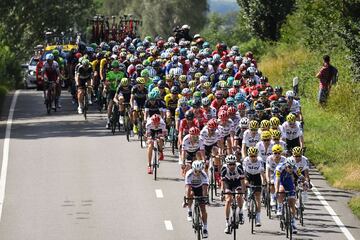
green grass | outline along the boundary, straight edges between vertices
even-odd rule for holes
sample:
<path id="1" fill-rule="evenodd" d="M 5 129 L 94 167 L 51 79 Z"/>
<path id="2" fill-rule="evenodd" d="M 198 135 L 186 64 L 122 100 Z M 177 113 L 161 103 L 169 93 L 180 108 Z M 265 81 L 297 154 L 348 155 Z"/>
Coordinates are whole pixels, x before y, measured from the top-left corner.
<path id="1" fill-rule="evenodd" d="M 339 188 L 360 191 L 360 149 L 359 145 L 360 141 L 360 84 L 352 83 L 349 68 L 350 64 L 342 51 L 331 53 L 332 61 L 333 65 L 337 67 L 339 71 L 339 83 L 331 89 L 329 100 L 325 108 L 320 107 L 317 102 L 318 80 L 315 76 L 322 63 L 322 53 L 312 52 L 300 46 L 293 46 L 279 45 L 266 55 L 262 57 L 259 67 L 268 78 L 272 84 L 279 84 L 289 89 L 291 85 L 293 77 L 298 76 L 300 79 L 300 87 L 301 101 L 305 124 L 305 131 L 304 136 L 307 149 L 307 155 L 312 163 L 316 165 L 319 170 L 329 182 L 333 186 Z M 360 213 L 360 199 L 353 199 L 353 209 L 355 214 Z M 355 211 L 356 207 L 358 212 Z"/>
<path id="2" fill-rule="evenodd" d="M 360 197 L 358 196 L 353 198 L 352 198 L 349 203 L 349 206 L 357 217 L 360 218 Z"/>

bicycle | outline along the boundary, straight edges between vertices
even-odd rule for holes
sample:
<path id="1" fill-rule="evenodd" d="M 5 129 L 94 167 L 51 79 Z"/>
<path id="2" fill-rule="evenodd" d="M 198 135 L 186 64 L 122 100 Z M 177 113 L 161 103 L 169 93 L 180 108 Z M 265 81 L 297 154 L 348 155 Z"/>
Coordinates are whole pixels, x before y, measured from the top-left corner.
<path id="1" fill-rule="evenodd" d="M 47 86 L 45 94 L 45 103 L 47 114 L 50 114 L 51 112 L 53 102 L 55 105 L 56 103 L 55 100 L 55 87 L 56 83 L 52 81 L 45 81 L 47 84 Z M 56 105 L 55 106 L 54 110 L 56 113 Z"/>
<path id="2" fill-rule="evenodd" d="M 239 195 L 244 195 L 244 193 L 241 193 L 234 191 L 230 192 L 222 192 L 221 195 L 231 195 L 232 197 L 230 219 L 230 223 L 228 226 L 231 234 L 232 232 L 233 234 L 233 239 L 236 240 L 236 229 L 238 229 L 239 223 L 243 222 L 243 221 L 240 216 L 240 213 L 237 217 L 236 211 L 238 206 L 236 196 Z"/>
<path id="3" fill-rule="evenodd" d="M 83 105 L 83 115 L 85 120 L 87 120 L 88 103 L 88 99 L 89 97 L 87 91 L 87 82 L 84 89 Z"/>
<path id="4" fill-rule="evenodd" d="M 177 130 L 175 128 L 175 120 L 172 116 L 169 130 L 169 138 L 171 146 L 173 156 L 174 154 L 175 156 L 175 149 L 179 148 L 177 146 Z"/>
<path id="5" fill-rule="evenodd" d="M 215 178 L 215 168 L 214 164 L 213 157 L 211 157 L 209 162 L 210 166 L 209 165 L 210 175 L 209 183 L 210 197 L 211 201 L 214 202 L 214 196 L 217 196 L 217 186 L 218 186 L 217 182 Z"/>
<path id="6" fill-rule="evenodd" d="M 263 186 L 260 186 L 248 185 L 246 188 L 248 189 L 247 198 L 247 210 L 248 214 L 249 222 L 251 222 L 251 233 L 254 234 L 254 229 L 256 214 L 256 206 L 255 193 L 255 189 Z"/>
<path id="7" fill-rule="evenodd" d="M 144 126 L 143 128 L 144 120 L 144 115 L 143 110 L 141 107 L 138 112 L 139 113 L 138 120 L 138 136 L 140 139 L 141 148 L 144 148 Z"/>
<path id="8" fill-rule="evenodd" d="M 157 156 L 159 148 L 158 143 L 159 138 L 158 137 L 156 133 L 152 133 L 151 140 L 152 138 L 153 144 L 153 152 L 152 157 L 153 155 L 152 164 L 154 179 L 156 182 L 157 178 L 157 168 L 158 170 L 160 163 L 159 164 L 158 154 Z"/>
<path id="9" fill-rule="evenodd" d="M 104 107 L 104 104 L 106 109 L 107 109 L 106 97 L 104 95 L 104 87 L 103 82 L 101 82 L 98 87 L 98 90 L 96 92 L 96 100 L 99 113 L 100 111 L 101 113 Z"/>
<path id="10" fill-rule="evenodd" d="M 128 103 L 124 103 L 125 113 L 124 111 L 123 123 L 123 127 L 126 134 L 127 141 L 128 141 L 129 143 L 130 139 L 131 123 L 129 115 L 130 111 L 130 104 Z"/>
<path id="11" fill-rule="evenodd" d="M 271 214 L 272 208 L 270 202 L 271 202 L 270 185 L 269 183 L 268 183 L 265 188 L 262 189 L 263 195 L 263 202 L 266 209 L 267 216 L 268 216 L 270 220 L 271 218 Z"/>
<path id="12" fill-rule="evenodd" d="M 117 104 L 115 102 L 113 105 L 110 119 L 111 129 L 112 134 L 114 135 L 116 131 L 117 126 L 118 127 L 120 131 L 119 116 L 120 118 L 119 108 Z"/>
<path id="13" fill-rule="evenodd" d="M 303 201 L 302 196 L 304 190 L 303 187 L 303 183 L 299 182 L 296 190 L 296 194 L 298 201 L 298 206 L 296 207 L 297 219 L 299 219 L 301 226 L 304 226 L 304 217 L 303 219 L 304 209 L 305 209 Z"/>
<path id="14" fill-rule="evenodd" d="M 200 210 L 200 205 L 206 203 L 207 203 L 208 197 L 200 196 L 195 196 L 191 198 L 188 198 L 184 197 L 184 201 L 186 204 L 188 200 L 194 200 L 194 208 L 192 218 L 192 227 L 196 236 L 196 239 L 199 240 L 202 238 L 203 226 L 201 219 Z"/>
<path id="15" fill-rule="evenodd" d="M 291 213 L 290 206 L 288 203 L 288 198 L 290 191 L 286 191 L 284 192 L 280 192 L 277 194 L 285 194 L 285 198 L 283 202 L 282 214 L 280 217 L 280 228 L 282 231 L 286 230 L 286 237 L 290 239 L 292 239 L 293 229 L 292 230 L 291 217 Z"/>

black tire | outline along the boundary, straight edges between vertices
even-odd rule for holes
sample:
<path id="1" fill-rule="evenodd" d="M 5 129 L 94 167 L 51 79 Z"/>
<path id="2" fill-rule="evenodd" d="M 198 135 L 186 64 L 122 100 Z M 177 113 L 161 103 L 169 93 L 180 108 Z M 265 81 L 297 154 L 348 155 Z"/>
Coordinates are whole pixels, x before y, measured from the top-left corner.
<path id="1" fill-rule="evenodd" d="M 129 142 L 130 140 L 130 125 L 129 118 L 127 114 L 127 112 L 125 112 L 124 119 L 124 130 L 126 134 L 127 141 Z"/>
<path id="2" fill-rule="evenodd" d="M 214 188 L 215 182 L 214 175 L 214 171 L 213 166 L 210 170 L 210 186 L 209 184 L 210 192 L 210 198 L 213 203 L 214 201 Z"/>
<path id="3" fill-rule="evenodd" d="M 255 204 L 255 200 L 253 199 L 251 199 L 250 204 L 251 224 L 251 234 L 254 234 L 255 216 L 255 211 L 256 209 Z"/>
<path id="4" fill-rule="evenodd" d="M 290 208 L 289 204 L 286 204 L 285 209 L 285 218 L 286 224 L 285 222 L 286 226 L 286 237 L 290 239 L 291 240 L 292 238 L 292 233 L 291 216 Z"/>
<path id="5" fill-rule="evenodd" d="M 153 159 L 154 159 L 152 164 L 153 170 L 154 179 L 156 182 L 157 178 L 157 150 L 153 151 L 154 156 L 153 157 Z"/>
<path id="6" fill-rule="evenodd" d="M 197 240 L 201 240 L 202 230 L 201 224 L 200 221 L 200 212 L 199 207 L 195 207 L 195 228 L 196 232 Z"/>
<path id="7" fill-rule="evenodd" d="M 140 121 L 139 122 L 138 131 L 140 139 L 141 148 L 143 148 L 143 140 L 144 142 L 143 135 L 143 124 L 142 120 Z"/>
<path id="8" fill-rule="evenodd" d="M 232 225 L 233 237 L 234 240 L 236 240 L 236 231 L 238 224 L 236 220 L 236 209 L 232 209 L 233 213 L 232 222 L 231 220 Z M 235 197 L 234 195 L 233 197 Z"/>

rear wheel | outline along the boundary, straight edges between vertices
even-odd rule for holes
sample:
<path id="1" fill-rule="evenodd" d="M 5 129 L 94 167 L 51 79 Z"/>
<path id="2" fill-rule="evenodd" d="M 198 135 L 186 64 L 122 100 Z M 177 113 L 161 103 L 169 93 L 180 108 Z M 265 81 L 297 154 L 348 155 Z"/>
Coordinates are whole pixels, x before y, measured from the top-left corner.
<path id="1" fill-rule="evenodd" d="M 157 150 L 154 150 L 153 153 L 154 154 L 153 159 L 153 165 L 152 163 L 153 171 L 154 179 L 156 182 L 157 178 Z"/>

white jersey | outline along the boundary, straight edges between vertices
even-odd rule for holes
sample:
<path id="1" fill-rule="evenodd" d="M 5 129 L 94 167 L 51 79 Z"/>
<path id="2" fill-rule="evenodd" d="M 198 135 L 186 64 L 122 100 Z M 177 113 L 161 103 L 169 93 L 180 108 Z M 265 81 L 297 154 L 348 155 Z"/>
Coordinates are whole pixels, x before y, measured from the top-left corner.
<path id="1" fill-rule="evenodd" d="M 261 157 L 263 162 L 265 163 L 268 156 L 270 156 L 272 153 L 272 149 L 271 144 L 269 145 L 267 149 L 265 149 L 265 146 L 263 141 L 259 141 L 256 145 L 256 147 L 258 150 L 258 156 Z"/>
<path id="2" fill-rule="evenodd" d="M 209 133 L 208 128 L 206 125 L 201 131 L 200 133 L 200 137 L 203 141 L 204 145 L 209 146 L 216 144 L 221 138 L 221 135 L 218 129 L 216 129 L 214 133 L 210 136 Z"/>
<path id="3" fill-rule="evenodd" d="M 216 120 L 216 115 L 217 113 L 216 108 L 215 108 L 211 106 L 209 106 L 209 110 L 207 111 L 206 112 L 204 108 L 203 110 L 205 113 L 208 120 L 215 118 Z"/>
<path id="4" fill-rule="evenodd" d="M 290 112 L 295 114 L 296 115 L 300 113 L 300 106 L 301 108 L 300 103 L 298 100 L 293 99 L 292 102 L 291 106 L 290 107 Z"/>
<path id="5" fill-rule="evenodd" d="M 150 134 L 153 130 L 154 131 L 160 132 L 161 130 L 162 135 L 165 135 L 167 131 L 166 126 L 166 124 L 163 119 L 160 120 L 160 124 L 159 124 L 156 126 L 152 123 L 151 118 L 148 118 L 146 122 L 145 129 L 146 129 L 146 133 Z"/>
<path id="6" fill-rule="evenodd" d="M 239 112 L 236 112 L 236 115 L 230 119 L 234 122 L 233 123 L 234 128 L 236 128 L 239 124 L 241 119 L 240 114 Z"/>
<path id="7" fill-rule="evenodd" d="M 286 157 L 282 156 L 280 156 L 280 158 L 279 162 L 275 162 L 274 157 L 274 155 L 270 155 L 272 156 L 267 157 L 266 162 L 266 169 L 269 169 L 271 173 L 271 175 L 273 174 L 278 164 L 283 163 L 286 161 Z"/>
<path id="8" fill-rule="evenodd" d="M 300 161 L 298 162 L 297 163 L 295 159 L 292 155 L 290 158 L 294 160 L 296 163 L 296 165 L 299 171 L 301 172 L 305 170 L 309 170 L 309 165 L 308 158 L 307 158 L 304 156 L 302 156 Z"/>
<path id="9" fill-rule="evenodd" d="M 291 140 L 295 139 L 301 136 L 303 136 L 303 133 L 300 126 L 300 122 L 296 121 L 295 127 L 290 127 L 287 121 L 282 124 L 284 136 L 282 136 L 284 139 Z"/>
<path id="10" fill-rule="evenodd" d="M 252 162 L 249 157 L 246 157 L 244 160 L 243 164 L 244 166 L 244 171 L 247 173 L 252 175 L 256 175 L 264 172 L 264 168 L 262 160 L 260 157 L 257 157 L 257 161 L 256 162 Z"/>
<path id="11" fill-rule="evenodd" d="M 233 180 L 243 179 L 244 177 L 244 171 L 242 166 L 240 163 L 236 163 L 236 166 L 233 172 L 231 171 L 227 165 L 228 164 L 224 164 L 221 169 L 221 176 L 222 180 L 235 181 Z"/>
<path id="12" fill-rule="evenodd" d="M 195 173 L 194 175 L 194 169 L 189 169 L 191 170 L 187 171 L 185 178 L 185 185 L 189 185 L 193 188 L 198 188 L 203 186 L 201 185 L 209 185 L 209 182 L 207 174 L 206 174 L 203 169 L 198 177 Z"/>
<path id="13" fill-rule="evenodd" d="M 184 151 L 191 152 L 195 152 L 199 150 L 204 150 L 204 143 L 202 139 L 200 138 L 199 137 L 198 141 L 193 144 L 190 140 L 190 134 L 187 134 L 184 138 L 182 142 L 182 148 Z"/>
<path id="14" fill-rule="evenodd" d="M 224 124 L 222 124 L 219 120 L 218 124 L 219 122 L 218 128 L 222 138 L 223 137 L 230 135 L 231 132 L 235 132 L 235 130 L 233 122 L 231 119 L 228 119 L 226 123 Z"/>
<path id="15" fill-rule="evenodd" d="M 255 135 L 256 136 L 252 136 L 251 130 L 249 129 L 245 131 L 243 136 L 242 143 L 243 145 L 244 143 L 246 147 L 255 147 L 255 146 L 260 140 L 260 135 L 257 131 Z"/>

